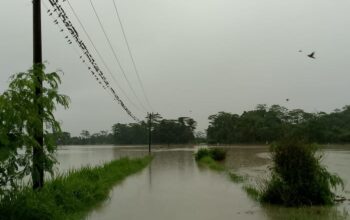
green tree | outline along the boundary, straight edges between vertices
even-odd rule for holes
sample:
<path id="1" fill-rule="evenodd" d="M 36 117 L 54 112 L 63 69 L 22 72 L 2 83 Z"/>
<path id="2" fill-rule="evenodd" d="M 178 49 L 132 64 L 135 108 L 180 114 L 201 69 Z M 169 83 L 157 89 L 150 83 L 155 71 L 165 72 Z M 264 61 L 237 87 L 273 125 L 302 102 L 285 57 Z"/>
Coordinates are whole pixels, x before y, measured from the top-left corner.
<path id="1" fill-rule="evenodd" d="M 147 143 L 148 132 L 147 129 L 147 125 L 144 121 L 140 123 L 136 123 L 124 124 L 119 123 L 112 126 L 112 130 L 114 142 L 114 144 L 143 144 Z"/>
<path id="2" fill-rule="evenodd" d="M 45 67 L 42 65 L 35 65 L 33 68 L 26 72 L 19 73 L 12 76 L 8 89 L 4 93 L 0 95 L 0 150 L 2 154 L 0 165 L 0 194 L 5 193 L 8 189 L 6 186 L 10 185 L 15 188 L 17 180 L 22 178 L 30 173 L 34 184 L 37 180 L 39 170 L 51 172 L 55 161 L 53 154 L 56 149 L 56 140 L 55 136 L 61 132 L 60 124 L 55 118 L 53 112 L 58 104 L 68 109 L 69 102 L 69 98 L 58 93 L 58 87 L 61 82 L 59 76 L 56 72 L 48 73 L 44 73 Z M 43 140 L 44 146 L 41 146 L 35 138 L 35 131 L 42 129 L 43 133 Z M 36 162 L 32 152 L 39 148 L 42 153 Z M 38 100 L 36 90 L 39 86 L 42 91 L 42 95 Z M 23 149 L 25 154 L 19 154 L 17 149 Z M 40 81 L 44 82 L 41 85 Z M 41 127 L 44 123 L 44 128 Z"/>
<path id="3" fill-rule="evenodd" d="M 314 142 L 319 143 L 350 143 L 350 106 L 343 107 L 342 110 L 337 109 L 333 112 L 329 114 L 323 112 L 311 113 L 305 112 L 300 109 L 289 110 L 283 106 L 273 105 L 270 107 L 260 104 L 254 110 L 244 111 L 242 115 L 238 115 L 224 112 L 220 112 L 209 117 L 209 125 L 207 131 L 207 139 L 209 143 L 222 143 L 226 144 L 241 143 L 269 143 L 283 139 L 287 135 L 297 137 L 305 140 L 310 143 Z"/>
<path id="4" fill-rule="evenodd" d="M 70 144 L 71 140 L 71 138 L 72 138 L 70 133 L 68 132 L 61 132 L 61 133 L 57 138 L 57 144 L 60 145 L 66 145 Z"/>

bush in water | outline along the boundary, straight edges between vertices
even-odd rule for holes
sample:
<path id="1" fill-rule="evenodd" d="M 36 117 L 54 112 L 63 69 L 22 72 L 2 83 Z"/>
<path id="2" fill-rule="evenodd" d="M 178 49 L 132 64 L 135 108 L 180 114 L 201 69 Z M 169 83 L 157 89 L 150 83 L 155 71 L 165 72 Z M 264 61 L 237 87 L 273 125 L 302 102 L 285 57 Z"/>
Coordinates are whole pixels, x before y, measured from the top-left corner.
<path id="1" fill-rule="evenodd" d="M 195 159 L 198 161 L 205 157 L 209 157 L 216 161 L 221 161 L 225 159 L 226 157 L 226 151 L 224 149 L 218 148 L 211 148 L 209 149 L 205 148 L 201 148 L 203 149 L 199 149 L 197 153 L 195 155 Z"/>
<path id="2" fill-rule="evenodd" d="M 341 178 L 335 174 L 330 174 L 322 164 L 321 165 L 322 154 L 317 153 L 318 147 L 315 145 L 306 144 L 299 140 L 293 139 L 288 139 L 272 146 L 271 149 L 273 163 L 271 180 L 266 183 L 261 192 L 261 200 L 264 202 L 289 206 L 316 205 L 328 205 L 334 203 L 335 194 L 332 192 L 332 188 L 336 188 L 338 186 L 343 186 L 343 182 Z"/>

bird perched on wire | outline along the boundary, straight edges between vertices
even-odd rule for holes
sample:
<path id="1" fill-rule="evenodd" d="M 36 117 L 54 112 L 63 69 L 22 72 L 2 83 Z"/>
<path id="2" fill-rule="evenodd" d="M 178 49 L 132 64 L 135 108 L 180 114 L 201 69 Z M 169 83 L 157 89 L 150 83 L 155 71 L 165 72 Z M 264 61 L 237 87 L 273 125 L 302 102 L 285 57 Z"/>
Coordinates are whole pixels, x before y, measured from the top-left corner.
<path id="1" fill-rule="evenodd" d="M 315 52 L 310 53 L 312 54 L 306 55 L 310 58 L 315 59 L 315 55 L 314 57 L 315 53 Z"/>

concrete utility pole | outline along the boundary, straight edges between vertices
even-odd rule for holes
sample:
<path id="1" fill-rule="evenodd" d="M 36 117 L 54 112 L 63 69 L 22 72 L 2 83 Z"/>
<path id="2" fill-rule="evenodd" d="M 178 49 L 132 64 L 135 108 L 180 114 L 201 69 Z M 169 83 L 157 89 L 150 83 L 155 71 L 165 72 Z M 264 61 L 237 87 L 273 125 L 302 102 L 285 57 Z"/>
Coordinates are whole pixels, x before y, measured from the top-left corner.
<path id="1" fill-rule="evenodd" d="M 148 113 L 148 120 L 149 130 L 148 128 L 149 132 L 149 154 L 151 153 L 151 149 L 152 135 L 152 121 L 153 113 Z"/>
<path id="2" fill-rule="evenodd" d="M 34 74 L 36 74 L 37 81 L 35 90 L 36 98 L 33 103 L 37 105 L 38 116 L 41 118 L 41 126 L 36 126 L 34 134 L 34 137 L 38 145 L 33 148 L 33 167 L 32 173 L 33 189 L 39 189 L 43 187 L 44 181 L 44 173 L 43 160 L 44 156 L 43 129 L 43 118 L 42 120 L 43 107 L 39 101 L 42 96 L 42 79 L 41 75 L 42 69 L 42 42 L 41 19 L 41 0 L 32 0 L 33 6 L 33 66 Z"/>

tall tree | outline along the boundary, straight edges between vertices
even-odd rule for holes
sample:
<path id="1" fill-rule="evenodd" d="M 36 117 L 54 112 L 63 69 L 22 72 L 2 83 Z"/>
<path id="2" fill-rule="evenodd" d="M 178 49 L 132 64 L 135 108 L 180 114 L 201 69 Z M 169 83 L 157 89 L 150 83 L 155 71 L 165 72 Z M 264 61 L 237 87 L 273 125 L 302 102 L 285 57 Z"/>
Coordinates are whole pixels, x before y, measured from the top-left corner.
<path id="1" fill-rule="evenodd" d="M 37 171 L 41 169 L 45 171 L 52 172 L 52 168 L 55 162 L 53 154 L 56 148 L 56 141 L 53 134 L 57 134 L 61 132 L 60 124 L 55 118 L 53 112 L 58 104 L 68 109 L 69 102 L 69 98 L 58 93 L 58 87 L 61 82 L 57 73 L 44 73 L 44 65 L 35 65 L 29 71 L 13 75 L 8 89 L 0 96 L 0 150 L 7 152 L 0 165 L 0 182 L 1 186 L 8 184 L 15 186 L 15 180 L 31 173 L 34 182 L 38 175 Z M 42 126 L 44 122 L 43 138 L 44 148 L 41 155 L 33 161 L 32 152 L 36 149 L 42 147 L 35 135 L 38 128 Z M 43 82 L 41 99 L 37 99 L 36 92 L 37 83 Z M 25 149 L 25 155 L 19 155 L 17 149 Z M 38 106 L 42 107 L 42 112 L 38 111 Z M 34 167 L 34 164 L 41 167 Z"/>

